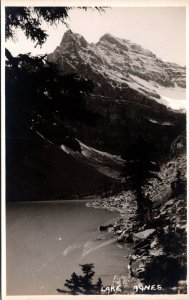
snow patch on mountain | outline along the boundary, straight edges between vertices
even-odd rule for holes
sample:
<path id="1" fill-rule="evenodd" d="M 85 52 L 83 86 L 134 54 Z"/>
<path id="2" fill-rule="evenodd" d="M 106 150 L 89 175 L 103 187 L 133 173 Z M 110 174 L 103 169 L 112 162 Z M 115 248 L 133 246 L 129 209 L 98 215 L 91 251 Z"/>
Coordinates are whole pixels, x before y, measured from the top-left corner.
<path id="1" fill-rule="evenodd" d="M 136 83 L 140 86 L 149 90 L 151 90 L 155 92 L 156 92 L 156 90 L 157 84 L 153 83 L 154 82 L 149 82 L 141 78 L 140 78 L 137 76 L 130 74 L 129 73 L 129 77 Z"/>
<path id="2" fill-rule="evenodd" d="M 65 153 L 76 159 L 94 167 L 101 173 L 110 177 L 115 178 L 119 177 L 121 173 L 122 168 L 125 162 L 120 156 L 111 154 L 106 152 L 100 151 L 92 147 L 90 147 L 78 140 L 77 141 L 80 145 L 81 149 L 81 153 L 77 151 L 75 151 L 68 147 L 62 144 L 60 147 Z"/>
<path id="3" fill-rule="evenodd" d="M 100 151 L 92 147 L 90 147 L 81 142 L 82 141 L 77 140 L 79 143 L 81 147 L 81 151 L 82 155 L 83 155 L 89 158 L 93 157 L 94 158 L 97 160 L 102 159 L 102 157 L 109 160 L 113 160 L 120 164 L 122 164 L 124 161 L 120 156 L 111 154 L 106 152 Z M 96 156 L 93 155 L 95 154 Z"/>
<path id="4" fill-rule="evenodd" d="M 186 90 L 183 88 L 178 87 L 172 88 L 167 88 L 163 87 L 158 84 L 151 81 L 149 82 L 138 77 L 130 74 L 130 78 L 134 81 L 131 84 L 135 89 L 142 92 L 148 94 L 149 92 L 151 96 L 154 96 L 156 101 L 166 106 L 166 107 L 176 111 L 185 112 L 186 110 Z"/>
<path id="5" fill-rule="evenodd" d="M 173 126 L 173 124 L 169 122 L 160 122 L 156 120 L 152 119 L 150 119 L 148 120 L 152 123 L 161 125 L 166 126 Z"/>
<path id="6" fill-rule="evenodd" d="M 129 73 L 130 81 L 128 84 L 130 87 L 136 90 L 142 94 L 151 98 L 155 99 L 160 98 L 160 97 L 155 88 L 155 83 L 146 81 L 147 80 L 142 79 L 137 76 L 130 74 Z"/>
<path id="7" fill-rule="evenodd" d="M 182 112 L 186 112 L 186 104 L 187 106 L 186 99 L 186 90 L 182 88 L 178 87 L 174 88 L 165 88 L 161 86 L 157 86 L 156 88 L 157 94 L 158 92 L 161 97 L 161 99 L 157 102 L 164 104 L 166 107 L 176 111 Z"/>
<path id="8" fill-rule="evenodd" d="M 60 147 L 65 153 L 69 154 L 73 154 L 75 152 L 68 147 L 62 144 Z"/>
<path id="9" fill-rule="evenodd" d="M 168 97 L 162 96 L 160 101 L 159 102 L 167 106 L 167 107 L 172 109 L 173 110 L 179 111 L 182 112 L 186 112 L 186 100 L 180 100 L 172 99 Z"/>

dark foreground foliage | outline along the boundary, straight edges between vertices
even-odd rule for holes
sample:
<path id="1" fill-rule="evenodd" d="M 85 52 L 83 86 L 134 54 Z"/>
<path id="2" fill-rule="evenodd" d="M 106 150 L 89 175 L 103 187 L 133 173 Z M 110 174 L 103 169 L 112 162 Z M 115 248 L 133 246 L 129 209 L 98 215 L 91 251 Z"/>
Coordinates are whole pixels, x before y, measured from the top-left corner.
<path id="1" fill-rule="evenodd" d="M 81 268 L 84 275 L 77 275 L 74 271 L 72 274 L 70 279 L 69 280 L 67 279 L 65 284 L 63 285 L 68 289 L 66 290 L 58 289 L 56 290 L 60 293 L 65 293 L 75 295 L 82 294 L 89 295 L 100 294 L 102 286 L 102 281 L 100 277 L 97 282 L 93 284 L 93 278 L 95 273 L 93 269 L 94 269 L 94 264 L 82 264 L 84 265 L 79 265 Z"/>
<path id="2" fill-rule="evenodd" d="M 20 7 L 6 7 L 5 14 L 6 21 L 5 22 L 5 33 L 6 39 L 14 39 L 16 35 L 16 29 L 20 29 L 23 31 L 27 38 L 32 40 L 32 42 L 36 42 L 36 46 L 42 46 L 45 42 L 48 36 L 47 32 L 42 28 L 42 23 L 46 22 L 47 24 L 52 25 L 56 25 L 60 23 L 64 24 L 69 29 L 68 23 L 65 21 L 69 18 L 68 14 L 70 10 L 74 9 L 74 7 L 24 7 L 18 6 Z M 95 7 L 95 9 L 99 11 L 103 11 L 103 7 Z M 89 7 L 78 7 L 81 9 L 85 10 L 89 9 Z"/>

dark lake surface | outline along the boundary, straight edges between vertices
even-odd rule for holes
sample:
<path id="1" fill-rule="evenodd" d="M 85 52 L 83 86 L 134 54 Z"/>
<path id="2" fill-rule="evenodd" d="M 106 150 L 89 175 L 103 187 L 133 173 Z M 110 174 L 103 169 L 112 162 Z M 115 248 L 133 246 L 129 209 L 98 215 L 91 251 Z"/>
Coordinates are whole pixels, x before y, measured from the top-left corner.
<path id="1" fill-rule="evenodd" d="M 101 278 L 104 286 L 112 284 L 113 277 L 120 274 L 127 275 L 127 260 L 124 256 L 129 254 L 130 250 L 122 246 L 117 244 L 110 234 L 98 231 L 98 227 L 114 219 L 118 216 L 118 212 L 113 212 L 103 209 L 87 208 L 85 205 L 86 201 L 74 201 L 15 203 L 8 203 L 6 221 L 7 225 L 6 229 L 7 239 L 7 295 L 59 294 L 56 289 L 65 289 L 64 284 L 66 279 L 70 279 L 72 273 L 82 274 L 79 264 L 93 263 L 95 273 L 94 280 L 95 284 L 99 276 Z"/>

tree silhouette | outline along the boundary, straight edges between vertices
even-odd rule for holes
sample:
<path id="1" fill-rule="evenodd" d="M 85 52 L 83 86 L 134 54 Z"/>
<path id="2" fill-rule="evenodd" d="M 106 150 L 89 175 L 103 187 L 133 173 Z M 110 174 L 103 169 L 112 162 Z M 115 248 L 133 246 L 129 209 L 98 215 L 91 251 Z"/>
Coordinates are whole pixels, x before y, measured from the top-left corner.
<path id="1" fill-rule="evenodd" d="M 21 7 L 6 7 L 5 12 L 5 33 L 6 39 L 14 39 L 16 34 L 15 29 L 20 29 L 23 31 L 27 38 L 33 40 L 31 41 L 36 42 L 35 48 L 37 45 L 42 46 L 46 40 L 48 36 L 47 32 L 42 28 L 42 23 L 46 22 L 51 25 L 60 23 L 64 24 L 69 29 L 68 23 L 66 21 L 68 17 L 68 14 L 70 10 L 74 9 L 74 7 L 25 7 L 19 6 Z M 96 7 L 93 8 L 99 11 L 103 11 L 103 7 Z M 90 7 L 79 7 L 79 9 L 87 10 Z"/>
<path id="2" fill-rule="evenodd" d="M 6 126 L 7 148 L 15 148 L 20 141 L 28 141 L 31 137 L 30 130 L 40 132 L 46 138 L 55 144 L 59 145 L 63 144 L 76 151 L 80 151 L 80 146 L 75 137 L 74 129 L 69 124 L 68 120 L 78 120 L 94 126 L 97 116 L 88 110 L 86 104 L 86 99 L 89 93 L 92 91 L 93 85 L 91 81 L 87 80 L 76 74 L 61 75 L 58 73 L 56 65 L 46 62 L 43 57 L 28 57 L 27 55 L 21 56 L 15 58 L 8 52 L 9 59 L 6 66 Z"/>
<path id="3" fill-rule="evenodd" d="M 100 294 L 102 286 L 102 281 L 100 277 L 96 283 L 97 284 L 92 283 L 93 279 L 95 273 L 93 269 L 94 269 L 94 264 L 82 264 L 84 265 L 79 265 L 81 268 L 84 275 L 82 276 L 75 273 L 76 272 L 72 273 L 71 278 L 66 280 L 66 283 L 63 285 L 69 290 L 64 290 L 58 289 L 56 290 L 60 293 L 71 293 L 72 295 L 83 294 L 87 295 Z"/>
<path id="4" fill-rule="evenodd" d="M 9 177 L 13 182 L 10 186 L 15 190 L 20 190 L 19 184 L 20 176 L 19 170 L 26 170 L 22 166 L 27 167 L 29 154 L 38 152 L 45 139 L 49 142 L 59 146 L 63 144 L 75 151 L 81 151 L 80 145 L 76 138 L 77 124 L 83 122 L 93 126 L 96 123 L 97 115 L 90 111 L 87 106 L 87 99 L 93 88 L 93 83 L 85 78 L 77 74 L 63 74 L 59 72 L 58 66 L 48 61 L 46 55 L 32 56 L 31 53 L 21 54 L 15 57 L 6 49 L 5 91 L 6 119 L 6 145 L 7 189 L 10 190 L 9 181 Z M 13 38 L 16 33 L 15 29 L 20 29 L 25 33 L 26 37 L 31 39 L 38 45 L 42 45 L 45 41 L 47 37 L 47 33 L 41 28 L 42 21 L 45 21 L 51 25 L 61 21 L 63 24 L 66 19 L 69 8 L 37 7 L 38 8 L 26 7 L 6 7 L 6 39 Z M 35 183 L 35 173 L 32 169 L 31 174 L 32 179 Z M 28 185 L 27 193 L 31 192 L 31 185 Z M 12 176 L 12 174 L 18 174 L 18 176 Z M 30 166 L 28 170 L 30 173 Z"/>
<path id="5" fill-rule="evenodd" d="M 78 120 L 86 123 L 90 125 L 94 125 L 98 115 L 87 110 L 86 101 L 88 94 L 93 90 L 93 83 L 77 74 L 60 74 L 58 66 L 48 61 L 46 55 L 34 57 L 30 53 L 26 54 L 21 54 L 14 58 L 7 48 L 5 51 L 6 57 L 6 117 L 7 122 L 6 127 L 8 137 L 14 140 L 16 136 L 26 136 L 28 130 L 33 129 L 38 131 L 53 142 L 61 144 L 63 140 L 68 141 L 70 136 L 75 137 L 72 129 L 66 120 Z M 44 21 L 52 25 L 62 21 L 66 26 L 66 21 L 70 7 L 6 7 L 6 39 L 13 38 L 15 34 L 15 29 L 19 28 L 24 31 L 26 37 L 37 43 L 37 45 L 41 45 L 45 42 L 47 35 L 41 27 L 42 22 Z M 78 148 L 78 143 L 74 140 L 72 144 Z"/>
<path id="6" fill-rule="evenodd" d="M 70 280 L 66 280 L 65 287 L 68 287 L 66 288 L 70 289 L 71 294 L 75 294 L 75 295 L 82 292 L 81 288 L 80 287 L 80 279 L 78 275 L 76 275 L 75 271 L 73 274 L 72 272 L 71 278 Z"/>
<path id="7" fill-rule="evenodd" d="M 161 170 L 157 163 L 150 160 L 150 154 L 153 149 L 152 145 L 148 144 L 142 137 L 138 137 L 136 144 L 132 145 L 128 148 L 124 158 L 126 158 L 126 163 L 122 175 L 125 179 L 126 186 L 133 190 L 136 196 L 137 206 L 137 211 L 139 215 L 145 219 L 150 220 L 151 218 L 152 201 L 150 199 L 149 194 L 145 194 L 145 187 L 149 185 L 152 178 L 157 178 L 155 179 L 161 180 L 157 173 Z"/>
<path id="8" fill-rule="evenodd" d="M 183 195 L 185 192 L 185 188 L 186 184 L 182 178 L 181 173 L 181 171 L 179 170 L 177 170 L 176 179 L 171 184 L 172 193 L 171 194 L 171 198 L 174 197 L 179 197 L 179 195 Z"/>

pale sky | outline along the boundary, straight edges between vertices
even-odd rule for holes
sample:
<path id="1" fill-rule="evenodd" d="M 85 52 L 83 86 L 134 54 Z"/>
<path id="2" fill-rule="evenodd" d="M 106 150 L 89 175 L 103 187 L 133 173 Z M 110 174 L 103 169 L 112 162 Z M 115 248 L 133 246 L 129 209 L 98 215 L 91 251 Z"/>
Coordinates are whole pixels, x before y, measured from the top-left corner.
<path id="1" fill-rule="evenodd" d="M 156 56 L 164 60 L 164 61 L 175 62 L 181 65 L 186 65 L 186 12 L 184 7 L 157 7 L 151 8 L 133 7 L 115 8 L 116 7 L 107 9 L 104 13 L 93 10 L 83 11 L 84 10 L 74 9 L 69 12 L 69 17 L 68 21 L 70 28 L 73 32 L 81 34 L 89 42 L 96 43 L 103 34 L 109 33 L 117 37 L 130 40 L 140 45 L 156 54 Z M 39 46 L 34 49 L 34 44 L 29 40 L 27 40 L 22 32 L 18 32 L 17 39 L 15 42 L 10 40 L 6 43 L 6 47 L 10 50 L 13 55 L 31 52 L 33 55 L 49 53 L 53 52 L 60 43 L 64 33 L 67 29 L 65 25 L 51 26 L 45 24 L 44 27 L 49 35 L 48 39 L 41 49 Z"/>

